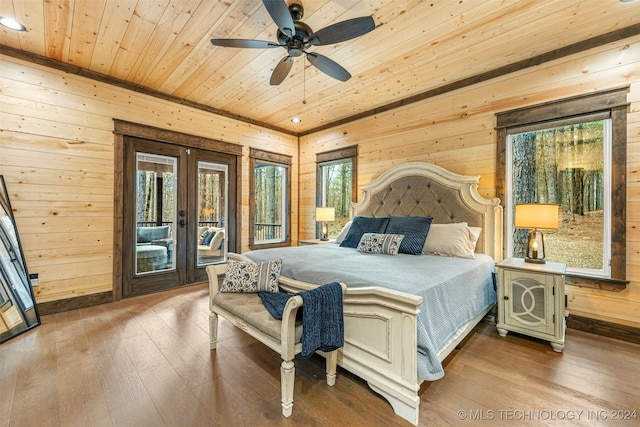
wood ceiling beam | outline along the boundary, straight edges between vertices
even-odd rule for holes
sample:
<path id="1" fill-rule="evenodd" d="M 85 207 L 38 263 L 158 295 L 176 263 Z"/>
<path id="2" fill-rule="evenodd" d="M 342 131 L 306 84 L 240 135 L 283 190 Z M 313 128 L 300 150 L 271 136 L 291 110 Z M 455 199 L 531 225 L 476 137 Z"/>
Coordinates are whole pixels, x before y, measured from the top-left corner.
<path id="1" fill-rule="evenodd" d="M 161 92 L 147 87 L 70 64 L 54 59 L 0 44 L 0 53 L 18 59 L 59 70 L 67 73 L 84 77 L 154 97 L 185 106 L 197 109 L 265 128 L 297 137 L 298 133 L 291 130 L 276 126 L 227 111 Z"/>
<path id="2" fill-rule="evenodd" d="M 321 126 L 298 132 L 276 126 L 227 111 L 168 94 L 117 78 L 106 75 L 80 67 L 4 45 L 0 44 L 0 53 L 8 56 L 60 70 L 65 72 L 99 81 L 172 102 L 275 131 L 299 137 L 349 123 L 353 121 L 382 113 L 476 84 L 535 66 L 610 43 L 634 36 L 640 35 L 640 24 L 636 24 L 594 37 L 523 60 L 463 79 L 378 107 L 325 124 Z"/>
<path id="3" fill-rule="evenodd" d="M 382 106 L 378 107 L 314 128 L 299 132 L 298 137 L 303 136 L 351 122 L 357 120 L 385 112 L 476 84 L 535 66 L 587 50 L 609 43 L 635 36 L 640 34 L 640 23 L 601 35 L 526 59 L 444 85 Z"/>

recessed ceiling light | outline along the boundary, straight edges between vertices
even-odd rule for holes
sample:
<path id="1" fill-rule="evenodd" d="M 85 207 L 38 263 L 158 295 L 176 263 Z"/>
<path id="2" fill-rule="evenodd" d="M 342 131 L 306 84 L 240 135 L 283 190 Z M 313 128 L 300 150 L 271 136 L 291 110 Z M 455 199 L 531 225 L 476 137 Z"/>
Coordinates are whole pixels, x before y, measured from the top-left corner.
<path id="1" fill-rule="evenodd" d="M 294 123 L 300 123 L 303 121 L 300 119 L 301 118 L 295 117 L 291 119 L 291 122 Z"/>
<path id="2" fill-rule="evenodd" d="M 1 25 L 7 28 L 17 31 L 26 31 L 26 27 L 22 24 L 15 20 L 15 19 L 7 17 L 1 17 L 0 15 L 0 25 Z"/>

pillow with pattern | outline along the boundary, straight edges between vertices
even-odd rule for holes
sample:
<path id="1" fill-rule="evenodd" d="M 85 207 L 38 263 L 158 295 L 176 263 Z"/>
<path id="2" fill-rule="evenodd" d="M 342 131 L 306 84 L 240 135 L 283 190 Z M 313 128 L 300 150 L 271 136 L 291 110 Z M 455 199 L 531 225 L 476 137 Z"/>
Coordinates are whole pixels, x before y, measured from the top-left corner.
<path id="1" fill-rule="evenodd" d="M 278 284 L 282 263 L 282 259 L 275 259 L 277 260 L 266 261 L 259 264 L 246 262 L 233 261 L 229 261 L 227 265 L 224 278 L 219 292 L 243 292 L 247 293 L 264 292 L 278 292 Z"/>
<path id="2" fill-rule="evenodd" d="M 357 247 L 357 251 L 364 253 L 375 254 L 380 254 L 397 255 L 402 241 L 405 235 L 391 234 L 364 233 Z"/>

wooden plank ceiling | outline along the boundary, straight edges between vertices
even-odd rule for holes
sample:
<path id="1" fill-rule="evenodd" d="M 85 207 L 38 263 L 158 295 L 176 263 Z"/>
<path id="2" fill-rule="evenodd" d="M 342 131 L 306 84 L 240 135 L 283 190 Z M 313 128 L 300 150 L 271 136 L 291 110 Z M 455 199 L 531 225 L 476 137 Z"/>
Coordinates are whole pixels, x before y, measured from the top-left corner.
<path id="1" fill-rule="evenodd" d="M 212 46 L 210 38 L 240 38 L 276 41 L 277 28 L 260 0 L 222 1 L 204 0 L 0 0 L 0 16 L 15 16 L 29 31 L 19 33 L 0 27 L 0 44 L 9 48 L 3 51 L 26 52 L 56 60 L 156 91 L 294 133 L 302 133 L 419 95 L 459 80 L 465 79 L 605 34 L 625 29 L 637 35 L 640 22 L 640 0 L 627 3 L 616 0 L 449 0 L 414 1 L 406 0 L 304 0 L 304 22 L 316 31 L 333 23 L 360 16 L 372 15 L 378 27 L 374 31 L 350 41 L 309 49 L 330 57 L 344 67 L 354 76 L 346 82 L 340 82 L 320 72 L 301 57 L 296 59 L 290 74 L 280 86 L 270 86 L 269 79 L 274 68 L 287 52 L 283 49 L 238 49 Z M 295 115 L 303 122 L 295 125 L 290 121 Z"/>

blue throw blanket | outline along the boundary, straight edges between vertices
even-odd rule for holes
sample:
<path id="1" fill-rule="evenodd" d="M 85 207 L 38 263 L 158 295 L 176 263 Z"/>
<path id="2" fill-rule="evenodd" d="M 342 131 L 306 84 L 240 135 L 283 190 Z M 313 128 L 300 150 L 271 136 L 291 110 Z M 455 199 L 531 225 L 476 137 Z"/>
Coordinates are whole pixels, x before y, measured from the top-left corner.
<path id="1" fill-rule="evenodd" d="M 302 356 L 307 358 L 314 354 L 316 350 L 329 352 L 344 346 L 344 334 L 342 288 L 339 283 L 333 282 L 308 291 L 302 291 L 295 295 L 301 295 L 303 302 L 303 308 L 302 312 L 303 326 L 301 339 L 302 347 Z M 292 295 L 282 292 L 275 293 L 265 292 L 259 292 L 259 296 L 265 307 L 274 318 L 281 319 L 287 301 Z"/>

